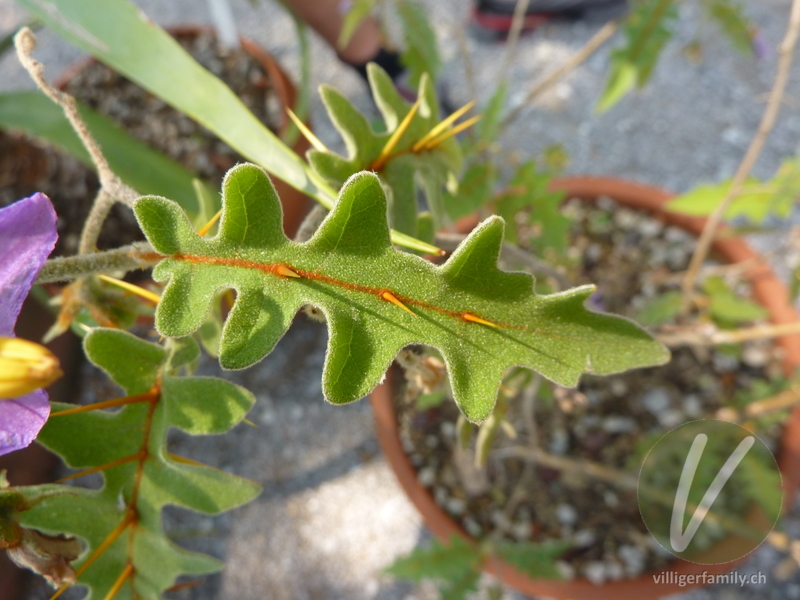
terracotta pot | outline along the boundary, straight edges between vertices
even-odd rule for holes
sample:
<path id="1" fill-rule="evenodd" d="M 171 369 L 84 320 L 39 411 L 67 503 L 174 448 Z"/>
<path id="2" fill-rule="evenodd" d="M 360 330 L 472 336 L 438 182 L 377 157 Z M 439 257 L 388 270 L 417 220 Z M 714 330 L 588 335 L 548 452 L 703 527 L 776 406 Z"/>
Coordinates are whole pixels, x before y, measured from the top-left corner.
<path id="1" fill-rule="evenodd" d="M 427 489 L 418 482 L 415 470 L 401 445 L 393 404 L 393 381 L 400 373 L 391 369 L 384 383 L 373 391 L 371 398 L 380 445 L 406 494 L 421 514 L 425 523 L 438 539 L 446 542 L 454 533 L 468 539 L 468 535 L 435 501 Z M 646 573 L 636 578 L 597 585 L 583 579 L 568 581 L 533 579 L 499 559 L 491 558 L 483 565 L 487 571 L 497 576 L 506 584 L 528 595 L 577 600 L 585 598 L 596 600 L 646 600 L 685 591 L 700 585 L 654 584 L 653 573 Z M 596 177 L 571 177 L 552 181 L 552 188 L 565 191 L 568 197 L 576 197 L 589 202 L 605 195 L 628 207 L 646 211 L 665 223 L 683 228 L 695 234 L 700 234 L 704 220 L 668 212 L 661 208 L 673 195 L 661 189 L 616 179 Z M 796 322 L 799 314 L 790 304 L 787 290 L 763 258 L 759 257 L 741 239 L 725 238 L 714 243 L 714 252 L 725 261 L 731 263 L 754 259 L 754 266 L 744 274 L 751 282 L 756 300 L 768 309 L 772 323 Z M 800 407 L 795 407 L 786 423 L 777 462 L 783 475 L 784 498 L 783 509 L 788 510 L 800 482 Z M 668 569 L 680 574 L 721 574 L 729 571 L 742 560 L 716 565 L 703 565 L 676 559 Z M 800 334 L 778 338 L 777 342 L 784 352 L 784 365 L 787 373 L 800 365 Z"/>
<path id="2" fill-rule="evenodd" d="M 243 50 L 260 62 L 269 78 L 280 105 L 281 123 L 277 134 L 282 138 L 291 123 L 285 107 L 295 108 L 297 103 L 297 90 L 289 77 L 272 56 L 257 44 L 243 36 L 240 40 Z M 284 229 L 289 237 L 293 237 L 305 217 L 313 206 L 314 201 L 276 176 L 270 174 L 280 198 L 283 209 Z M 63 90 L 67 84 L 77 73 L 96 61 L 94 57 L 85 57 L 66 69 L 56 81 L 56 86 Z M 204 32 L 214 32 L 214 27 L 185 25 L 165 29 L 173 36 L 195 36 Z M 310 147 L 310 143 L 301 135 L 292 146 L 292 150 L 302 157 Z"/>

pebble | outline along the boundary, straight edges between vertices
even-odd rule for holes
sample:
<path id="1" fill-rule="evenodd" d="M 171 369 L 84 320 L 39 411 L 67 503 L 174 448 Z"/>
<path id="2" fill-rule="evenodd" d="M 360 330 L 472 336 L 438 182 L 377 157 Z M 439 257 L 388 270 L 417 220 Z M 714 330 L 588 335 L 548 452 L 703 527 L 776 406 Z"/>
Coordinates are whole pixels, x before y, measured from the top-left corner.
<path id="1" fill-rule="evenodd" d="M 669 408 L 670 404 L 670 398 L 668 392 L 663 388 L 653 388 L 647 391 L 642 400 L 643 405 L 650 413 L 657 414 Z"/>
<path id="2" fill-rule="evenodd" d="M 679 410 L 672 409 L 659 413 L 657 417 L 659 422 L 662 427 L 670 429 L 675 427 L 684 421 L 683 413 Z"/>
<path id="3" fill-rule="evenodd" d="M 578 516 L 577 510 L 571 505 L 564 503 L 559 503 L 556 508 L 556 517 L 559 522 L 560 523 L 565 526 L 572 526 L 577 522 Z"/>
<path id="4" fill-rule="evenodd" d="M 739 361 L 736 357 L 720 352 L 715 352 L 712 357 L 712 362 L 715 370 L 718 371 L 725 372 L 737 370 L 739 365 Z"/>
<path id="5" fill-rule="evenodd" d="M 616 434 L 633 432 L 637 426 L 636 422 L 633 418 L 624 416 L 612 415 L 604 419 L 602 423 L 602 429 L 608 433 Z"/>
<path id="6" fill-rule="evenodd" d="M 434 470 L 430 467 L 425 467 L 419 471 L 417 476 L 420 483 L 422 485 L 425 487 L 431 487 L 435 482 L 436 478 L 436 474 Z"/>
<path id="7" fill-rule="evenodd" d="M 577 530 L 573 536 L 573 542 L 576 547 L 581 548 L 585 548 L 591 546 L 595 542 L 596 538 L 596 534 L 592 530 L 588 529 Z"/>
<path id="8" fill-rule="evenodd" d="M 456 425 L 451 421 L 445 421 L 441 423 L 440 429 L 441 433 L 446 437 L 451 438 L 455 437 L 456 429 Z"/>
<path id="9" fill-rule="evenodd" d="M 594 561 L 585 564 L 582 570 L 585 577 L 591 582 L 597 585 L 604 583 L 607 577 L 606 566 L 603 562 Z"/>
<path id="10" fill-rule="evenodd" d="M 747 344 L 744 348 L 741 357 L 743 363 L 748 366 L 756 368 L 762 367 L 768 365 L 770 358 L 770 353 L 768 349 L 762 346 L 753 344 Z"/>
<path id="11" fill-rule="evenodd" d="M 552 454 L 559 455 L 563 455 L 568 452 L 570 445 L 569 435 L 565 429 L 557 429 L 553 430 L 549 446 L 549 450 Z"/>
<path id="12" fill-rule="evenodd" d="M 704 411 L 699 396 L 691 394 L 684 397 L 683 402 L 683 412 L 688 416 L 694 418 L 702 416 Z"/>
<path id="13" fill-rule="evenodd" d="M 519 541 L 527 540 L 530 539 L 533 529 L 532 525 L 530 521 L 519 521 L 512 524 L 510 531 L 512 536 Z"/>
<path id="14" fill-rule="evenodd" d="M 465 500 L 458 498 L 450 498 L 445 506 L 446 511 L 450 514 L 456 516 L 464 514 L 467 506 Z"/>
<path id="15" fill-rule="evenodd" d="M 434 489 L 434 498 L 436 502 L 439 506 L 446 506 L 450 498 L 447 489 L 443 487 L 437 486 Z"/>
<path id="16" fill-rule="evenodd" d="M 471 517 L 467 517 L 461 522 L 465 530 L 473 537 L 477 538 L 481 537 L 483 533 L 483 529 L 477 521 Z"/>
<path id="17" fill-rule="evenodd" d="M 607 561 L 605 564 L 606 574 L 607 578 L 613 580 L 618 580 L 622 579 L 625 575 L 625 571 L 622 565 L 615 561 Z"/>
<path id="18" fill-rule="evenodd" d="M 613 395 L 617 397 L 622 397 L 626 395 L 628 391 L 628 386 L 624 380 L 620 378 L 613 378 L 610 383 L 610 388 Z"/>
<path id="19" fill-rule="evenodd" d="M 654 237 L 661 233 L 663 229 L 664 225 L 660 221 L 653 219 L 643 219 L 639 224 L 638 231 L 645 237 Z"/>
<path id="20" fill-rule="evenodd" d="M 427 446 L 432 449 L 434 449 L 438 446 L 439 442 L 439 438 L 437 436 L 433 435 L 428 435 L 425 439 L 426 446 Z"/>
<path id="21" fill-rule="evenodd" d="M 576 574 L 573 565 L 567 562 L 562 560 L 558 560 L 555 564 L 556 569 L 564 580 L 570 580 L 574 579 Z"/>
<path id="22" fill-rule="evenodd" d="M 620 502 L 618 497 L 613 491 L 608 490 L 604 492 L 603 497 L 605 503 L 608 507 L 613 508 L 618 506 Z"/>
<path id="23" fill-rule="evenodd" d="M 586 248 L 585 253 L 586 260 L 591 263 L 595 263 L 599 262 L 602 257 L 602 247 L 596 243 L 592 243 Z"/>
<path id="24" fill-rule="evenodd" d="M 490 518 L 493 524 L 498 528 L 503 530 L 507 530 L 511 527 L 511 523 L 509 519 L 501 508 L 496 508 L 491 511 Z"/>
<path id="25" fill-rule="evenodd" d="M 626 574 L 630 577 L 640 574 L 644 569 L 646 556 L 642 549 L 636 546 L 630 545 L 621 545 L 617 551 L 617 555 L 624 565 Z"/>

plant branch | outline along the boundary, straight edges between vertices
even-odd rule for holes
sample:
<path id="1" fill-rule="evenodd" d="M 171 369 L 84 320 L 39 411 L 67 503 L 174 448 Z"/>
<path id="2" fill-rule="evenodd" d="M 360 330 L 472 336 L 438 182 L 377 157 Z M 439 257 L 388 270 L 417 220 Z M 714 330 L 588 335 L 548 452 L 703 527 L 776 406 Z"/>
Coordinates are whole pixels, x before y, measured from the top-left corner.
<path id="1" fill-rule="evenodd" d="M 552 85 L 576 68 L 586 60 L 607 41 L 612 37 L 617 30 L 619 24 L 615 21 L 611 21 L 602 27 L 585 45 L 566 60 L 563 64 L 540 79 L 527 94 L 523 101 L 508 113 L 499 126 L 501 131 L 520 116 L 527 106 L 535 100 Z"/>
<path id="2" fill-rule="evenodd" d="M 140 242 L 128 246 L 124 246 L 113 250 L 73 256 L 55 258 L 47 261 L 39 273 L 36 283 L 41 284 L 70 281 L 91 275 L 102 273 L 124 272 L 152 267 L 164 257 L 153 252 L 152 246 L 145 242 Z"/>
<path id="3" fill-rule="evenodd" d="M 673 330 L 663 331 L 655 335 L 656 339 L 670 347 L 677 347 L 690 345 L 695 346 L 708 346 L 724 344 L 733 344 L 762 339 L 800 334 L 800 322 L 761 325 L 735 330 L 720 330 L 710 324 L 698 327 L 678 327 Z"/>
<path id="4" fill-rule="evenodd" d="M 762 150 L 768 136 L 774 125 L 782 103 L 782 99 L 787 83 L 800 28 L 800 0 L 793 0 L 788 27 L 784 38 L 780 46 L 778 68 L 764 113 L 758 129 L 736 172 L 727 194 L 708 219 L 701 235 L 682 284 L 683 296 L 683 307 L 684 313 L 690 306 L 697 274 L 707 255 L 726 211 L 731 204 L 740 194 L 744 184 Z"/>
<path id="5" fill-rule="evenodd" d="M 36 38 L 31 29 L 26 27 L 18 32 L 14 39 L 18 57 L 21 63 L 41 91 L 62 109 L 66 117 L 96 166 L 101 188 L 95 200 L 82 232 L 79 247 L 79 254 L 92 253 L 104 220 L 116 200 L 131 205 L 138 195 L 134 190 L 122 182 L 111 169 L 100 147 L 81 117 L 75 99 L 70 95 L 55 88 L 44 78 L 44 66 L 32 57 L 32 53 L 36 46 Z"/>
<path id="6" fill-rule="evenodd" d="M 511 26 L 506 44 L 506 49 L 505 54 L 500 72 L 500 82 L 506 79 L 521 35 L 527 10 L 531 0 L 517 0 L 515 6 Z"/>

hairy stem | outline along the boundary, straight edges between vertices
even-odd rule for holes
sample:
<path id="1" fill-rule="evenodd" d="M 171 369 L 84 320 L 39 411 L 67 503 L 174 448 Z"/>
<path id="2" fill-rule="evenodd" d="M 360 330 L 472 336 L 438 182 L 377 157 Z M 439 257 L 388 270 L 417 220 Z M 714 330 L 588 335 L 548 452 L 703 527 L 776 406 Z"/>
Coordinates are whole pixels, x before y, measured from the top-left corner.
<path id="1" fill-rule="evenodd" d="M 40 284 L 70 281 L 94 274 L 136 270 L 150 268 L 164 257 L 153 252 L 152 246 L 145 242 L 140 242 L 131 245 L 118 248 L 113 250 L 73 256 L 55 258 L 47 261 L 39 273 L 36 283 Z"/>
<path id="2" fill-rule="evenodd" d="M 744 184 L 762 150 L 767 138 L 775 123 L 780 108 L 787 83 L 800 28 L 800 0 L 793 0 L 787 31 L 780 46 L 778 68 L 764 113 L 758 129 L 749 147 L 736 172 L 727 194 L 708 219 L 691 260 L 686 276 L 682 283 L 684 313 L 689 309 L 698 272 L 707 255 L 714 240 L 718 228 L 728 207 L 740 194 Z"/>
<path id="3" fill-rule="evenodd" d="M 44 66 L 32 57 L 32 53 L 36 46 L 36 39 L 31 29 L 26 27 L 18 32 L 14 39 L 18 57 L 21 63 L 41 91 L 60 107 L 89 154 L 97 170 L 101 188 L 95 200 L 82 232 L 79 248 L 80 254 L 93 252 L 102 224 L 115 200 L 131 205 L 138 195 L 134 190 L 122 182 L 111 169 L 100 147 L 81 117 L 75 99 L 71 96 L 55 88 L 44 78 Z"/>
<path id="4" fill-rule="evenodd" d="M 677 347 L 690 345 L 697 346 L 708 346 L 726 344 L 734 344 L 748 341 L 800 334 L 800 322 L 761 325 L 735 330 L 718 330 L 714 325 L 701 328 L 693 327 L 682 328 L 672 331 L 665 331 L 655 335 L 656 339 L 670 347 Z"/>

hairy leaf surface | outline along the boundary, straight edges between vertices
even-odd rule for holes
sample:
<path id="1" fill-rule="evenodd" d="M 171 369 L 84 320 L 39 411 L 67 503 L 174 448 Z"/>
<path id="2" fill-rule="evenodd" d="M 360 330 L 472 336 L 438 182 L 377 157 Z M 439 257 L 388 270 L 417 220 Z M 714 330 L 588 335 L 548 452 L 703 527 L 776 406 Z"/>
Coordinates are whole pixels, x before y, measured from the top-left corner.
<path id="1" fill-rule="evenodd" d="M 137 598 L 158 599 L 179 575 L 208 573 L 221 569 L 221 563 L 210 557 L 185 550 L 171 542 L 162 530 L 161 511 L 168 504 L 210 514 L 223 512 L 253 499 L 260 492 L 260 486 L 243 478 L 167 453 L 167 430 L 173 426 L 195 435 L 225 432 L 240 422 L 255 400 L 249 392 L 224 380 L 207 377 L 172 377 L 171 370 L 197 355 L 195 342 L 176 345 L 174 352 L 121 331 L 97 329 L 87 335 L 83 343 L 88 357 L 131 395 L 154 393 L 153 401 L 132 404 L 109 411 L 100 410 L 62 416 L 56 414 L 73 406 L 54 402 L 54 412 L 37 440 L 60 455 L 68 466 L 85 470 L 146 451 L 146 458 L 104 469 L 104 485 L 98 490 L 73 489 L 77 493 L 45 499 L 23 514 L 22 525 L 51 533 L 69 533 L 82 539 L 89 546 L 77 563 L 86 560 L 133 509 L 137 519 L 80 577 L 78 583 L 91 589 L 87 598 L 104 599 L 128 563 L 135 567 L 131 582 L 123 586 L 115 599 L 130 599 L 132 587 Z"/>
<path id="2" fill-rule="evenodd" d="M 422 186 L 437 223 L 443 223 L 443 210 L 440 190 L 450 173 L 458 172 L 461 167 L 461 153 L 457 142 L 452 137 L 430 150 L 412 151 L 412 146 L 426 135 L 439 121 L 439 105 L 433 85 L 428 77 L 423 77 L 419 86 L 419 93 L 422 98 L 421 106 L 395 147 L 390 158 L 378 172 L 388 192 L 392 227 L 401 232 L 416 236 L 418 211 L 416 191 L 418 184 Z M 350 101 L 334 88 L 322 85 L 321 96 L 332 121 L 344 140 L 348 154 L 347 159 L 335 153 L 316 150 L 309 151 L 308 157 L 311 167 L 332 186 L 339 189 L 348 178 L 358 172 L 372 168 L 388 141 L 411 109 L 411 104 L 402 98 L 391 79 L 383 69 L 374 64 L 369 64 L 368 73 L 372 94 L 386 125 L 385 132 L 376 132 L 366 117 L 356 109 Z"/>
<path id="3" fill-rule="evenodd" d="M 243 369 L 262 359 L 282 337 L 301 305 L 317 305 L 327 316 L 330 338 L 323 374 L 323 394 L 333 403 L 347 403 L 365 395 L 379 382 L 399 350 L 408 344 L 425 344 L 438 348 L 447 364 L 456 401 L 469 419 L 480 422 L 491 412 L 504 370 L 516 365 L 532 368 L 562 385 L 574 386 L 582 372 L 606 374 L 667 361 L 670 353 L 634 323 L 619 317 L 590 312 L 582 306 L 595 289 L 588 285 L 550 296 L 535 296 L 530 274 L 501 272 L 496 265 L 505 229 L 501 217 L 488 218 L 466 239 L 443 266 L 436 266 L 418 257 L 395 250 L 390 243 L 384 192 L 375 174 L 357 174 L 346 183 L 335 206 L 312 239 L 302 245 L 288 240 L 280 229 L 281 207 L 267 175 L 255 165 L 239 165 L 229 172 L 223 185 L 223 212 L 219 234 L 210 240 L 198 237 L 178 205 L 164 198 L 146 197 L 139 200 L 134 211 L 153 248 L 167 256 L 154 269 L 154 279 L 169 281 L 156 312 L 156 326 L 163 335 L 176 337 L 189 335 L 203 324 L 215 293 L 222 288 L 236 288 L 238 298 L 223 328 L 219 357 L 223 368 Z"/>

